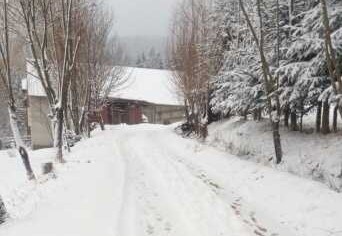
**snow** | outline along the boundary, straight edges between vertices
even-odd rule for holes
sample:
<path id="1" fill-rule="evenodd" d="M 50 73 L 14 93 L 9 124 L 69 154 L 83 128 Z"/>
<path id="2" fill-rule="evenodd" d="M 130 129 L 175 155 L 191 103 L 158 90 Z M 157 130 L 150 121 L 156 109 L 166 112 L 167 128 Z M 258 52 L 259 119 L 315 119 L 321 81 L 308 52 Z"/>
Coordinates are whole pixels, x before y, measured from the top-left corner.
<path id="1" fill-rule="evenodd" d="M 129 79 L 127 86 L 117 91 L 118 90 L 113 91 L 110 95 L 110 97 L 123 99 L 134 100 L 138 100 L 147 102 L 152 103 L 166 105 L 183 105 L 181 101 L 177 95 L 174 84 L 172 82 L 172 75 L 171 71 L 165 70 L 152 69 L 138 68 L 127 68 L 126 72 Z"/>
<path id="2" fill-rule="evenodd" d="M 335 190 L 342 191 L 342 157 L 340 154 L 342 150 L 340 143 L 340 133 L 328 135 L 328 136 L 312 133 L 315 126 L 315 118 L 312 116 L 304 116 L 304 131 L 310 133 L 304 133 L 289 131 L 285 128 L 281 128 L 281 137 L 284 156 L 281 165 L 274 165 L 274 148 L 272 138 L 272 131 L 269 125 L 269 121 L 266 119 L 260 122 L 252 121 L 246 121 L 238 117 L 212 124 L 209 128 L 209 136 L 207 141 L 209 145 L 214 146 L 220 149 L 236 155 L 243 159 L 247 159 L 268 166 L 292 173 L 303 177 L 312 179 L 323 183 Z"/>
<path id="3" fill-rule="evenodd" d="M 172 75 L 171 71 L 154 69 L 137 68 L 127 67 L 123 76 L 123 77 L 127 77 L 128 81 L 126 85 L 119 88 L 115 88 L 109 96 L 113 98 L 116 98 L 132 100 L 138 100 L 156 104 L 167 105 L 183 105 L 177 94 L 176 89 L 172 81 Z M 29 96 L 45 97 L 46 94 L 40 80 L 37 76 L 37 73 L 34 67 L 31 63 L 27 63 L 27 78 L 23 80 L 23 89 L 27 90 Z"/>
<path id="4" fill-rule="evenodd" d="M 91 235 L 113 235 L 116 219 L 116 213 L 120 204 L 120 180 L 122 176 L 120 159 L 115 159 L 115 150 L 111 140 L 106 141 L 106 137 L 102 137 L 100 145 L 90 141 L 75 148 L 75 154 L 68 155 L 68 164 L 57 168 L 57 179 L 44 177 L 40 175 L 37 183 L 28 183 L 25 178 L 24 171 L 21 167 L 20 160 L 6 157 L 6 153 L 2 153 L 1 164 L 0 190 L 12 219 L 0 228 L 0 235 L 9 236 L 13 235 L 45 236 L 80 235 L 84 236 Z M 36 173 L 40 173 L 40 163 L 53 160 L 52 148 L 40 151 L 31 153 L 32 159 Z M 101 156 L 101 161 L 96 161 L 100 149 L 105 156 Z M 3 168 L 9 171 L 2 172 Z M 115 171 L 111 168 L 115 166 Z"/>
<path id="5" fill-rule="evenodd" d="M 153 235 L 184 236 L 248 236 L 253 235 L 272 236 L 320 236 L 339 235 L 342 229 L 340 222 L 342 215 L 342 201 L 341 194 L 330 190 L 325 185 L 241 159 L 235 156 L 190 139 L 184 139 L 176 134 L 173 126 L 143 124 L 134 126 L 123 125 L 108 127 L 105 132 L 96 131 L 93 138 L 83 141 L 77 145 L 67 157 L 68 164 L 57 166 L 56 177 L 43 178 L 39 173 L 40 163 L 52 160 L 52 149 L 31 152 L 34 169 L 39 176 L 37 183 L 28 183 L 19 159 L 8 157 L 7 152 L 0 152 L 0 193 L 3 197 L 12 218 L 6 223 L 0 226 L 0 235 L 13 236 L 23 235 L 30 236 L 135 236 Z"/>

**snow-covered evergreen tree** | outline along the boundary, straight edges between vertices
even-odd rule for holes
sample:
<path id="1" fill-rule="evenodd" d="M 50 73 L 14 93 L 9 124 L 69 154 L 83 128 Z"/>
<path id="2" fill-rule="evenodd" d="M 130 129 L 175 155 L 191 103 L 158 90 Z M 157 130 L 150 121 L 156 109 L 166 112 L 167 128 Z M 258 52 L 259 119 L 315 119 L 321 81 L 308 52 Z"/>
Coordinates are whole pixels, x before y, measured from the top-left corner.
<path id="1" fill-rule="evenodd" d="M 329 75 L 325 53 L 324 30 L 322 20 L 321 7 L 319 1 L 299 1 L 292 3 L 293 11 L 290 15 L 292 20 L 285 26 L 288 37 L 284 45 L 287 46 L 283 51 L 283 59 L 278 70 L 281 96 L 281 102 L 283 107 L 290 106 L 290 108 L 302 116 L 314 108 L 320 109 L 320 103 L 328 102 L 330 103 L 336 101 L 331 85 L 331 79 Z M 341 37 L 339 37 L 342 24 L 342 13 L 340 5 L 337 1 L 331 1 L 331 15 L 330 22 L 333 34 L 335 48 L 340 48 Z"/>
<path id="2" fill-rule="evenodd" d="M 245 115 L 253 111 L 260 110 L 264 105 L 264 97 L 263 88 L 261 84 L 261 72 L 259 66 L 259 61 L 250 32 L 246 27 L 246 23 L 240 12 L 239 3 L 235 0 L 218 0 L 216 2 L 214 22 L 216 24 L 214 28 L 217 29 L 215 41 L 220 43 L 216 50 L 222 54 L 219 58 L 223 59 L 222 65 L 217 75 L 212 78 L 213 90 L 211 102 L 212 109 L 215 113 L 219 113 L 224 116 L 230 114 L 241 115 Z"/>
<path id="3" fill-rule="evenodd" d="M 326 54 L 325 30 L 323 22 L 321 0 L 261 0 L 261 15 L 263 22 L 264 46 L 265 56 L 269 63 L 272 76 L 277 79 L 275 91 L 279 96 L 282 112 L 287 125 L 290 114 L 296 128 L 297 117 L 302 117 L 312 110 L 317 109 L 319 118 L 323 103 L 336 104 L 340 96 L 335 91 L 329 71 Z M 215 0 L 212 16 L 212 22 L 214 31 L 212 39 L 212 58 L 219 60 L 217 73 L 212 78 L 213 89 L 211 99 L 212 110 L 216 113 L 223 115 L 245 115 L 264 108 L 266 99 L 261 82 L 262 76 L 259 58 L 250 32 L 246 27 L 245 19 L 241 15 L 241 11 L 237 0 Z M 337 60 L 341 68 L 342 60 L 342 2 L 337 0 L 327 1 L 333 47 L 336 51 Z M 259 23 L 256 8 L 256 0 L 245 3 L 250 18 L 255 27 L 259 27 Z"/>
<path id="4" fill-rule="evenodd" d="M 161 55 L 161 53 L 157 52 L 153 46 L 148 52 L 148 53 L 143 52 L 137 56 L 136 62 L 135 66 L 142 68 L 159 69 L 165 69 L 165 67 L 163 59 Z"/>

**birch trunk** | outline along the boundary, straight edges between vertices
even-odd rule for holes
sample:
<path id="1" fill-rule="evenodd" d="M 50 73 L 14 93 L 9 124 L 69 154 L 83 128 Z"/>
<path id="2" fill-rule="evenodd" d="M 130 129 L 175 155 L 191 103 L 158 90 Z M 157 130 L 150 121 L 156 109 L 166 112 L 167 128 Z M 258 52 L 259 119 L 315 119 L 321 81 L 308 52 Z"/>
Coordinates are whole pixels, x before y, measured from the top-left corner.
<path id="1" fill-rule="evenodd" d="M 13 108 L 10 107 L 8 108 L 9 112 L 10 124 L 13 135 L 18 152 L 20 155 L 24 165 L 28 179 L 30 180 L 34 180 L 35 178 L 35 176 L 31 166 L 28 153 L 26 150 L 24 143 L 21 138 L 18 126 L 17 117 Z"/>
<path id="2" fill-rule="evenodd" d="M 63 133 L 64 115 L 64 110 L 60 108 L 58 109 L 57 110 L 57 116 L 56 131 L 56 135 L 55 146 L 57 149 L 57 153 L 56 158 L 57 162 L 61 163 L 65 163 L 65 161 L 63 157 Z"/>
<path id="3" fill-rule="evenodd" d="M 12 79 L 10 49 L 10 43 L 9 36 L 10 32 L 8 18 L 8 2 L 6 1 L 3 8 L 4 12 L 3 31 L 4 35 L 4 41 L 0 44 L 1 50 L 1 56 L 6 68 L 6 75 L 2 75 L 6 85 L 6 90 L 8 102 L 9 106 L 8 107 L 10 125 L 16 146 L 17 149 L 23 161 L 27 176 L 30 181 L 36 178 L 34 174 L 29 160 L 29 156 L 27 152 L 24 144 L 21 138 L 18 126 L 18 122 L 16 114 L 16 110 L 15 99 L 13 92 Z"/>

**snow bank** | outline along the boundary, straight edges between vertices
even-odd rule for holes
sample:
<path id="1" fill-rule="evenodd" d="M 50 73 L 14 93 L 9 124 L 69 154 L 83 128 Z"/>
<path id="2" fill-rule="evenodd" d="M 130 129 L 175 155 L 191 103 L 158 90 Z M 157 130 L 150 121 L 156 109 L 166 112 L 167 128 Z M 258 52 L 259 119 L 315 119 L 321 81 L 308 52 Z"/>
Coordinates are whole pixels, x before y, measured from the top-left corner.
<path id="1" fill-rule="evenodd" d="M 250 121 L 246 121 L 239 118 L 232 118 L 232 119 L 219 122 L 210 125 L 209 132 L 208 143 L 222 150 L 227 151 L 244 159 L 247 159 L 301 176 L 309 178 L 325 183 L 331 188 L 338 191 L 342 191 L 342 146 L 340 143 L 341 138 L 339 134 L 332 134 L 327 136 L 316 134 L 308 134 L 296 132 L 292 132 L 282 129 L 281 134 L 282 143 L 284 155 L 282 164 L 278 166 L 274 166 L 274 151 L 272 137 L 272 131 L 266 119 L 260 122 Z"/>
<path id="2" fill-rule="evenodd" d="M 41 175 L 41 164 L 52 161 L 55 155 L 55 149 L 44 149 L 30 152 L 31 161 L 38 181 L 27 181 L 21 161 L 17 156 L 11 157 L 7 152 L 0 152 L 0 194 L 3 198 L 10 217 L 5 224 L 0 226 L 0 235 L 13 236 L 25 235 L 30 236 L 74 236 L 115 235 L 117 216 L 120 209 L 122 171 L 120 159 L 115 158 L 116 152 L 113 138 L 109 139 L 105 134 L 114 132 L 110 128 L 104 132 L 93 131 L 93 138 L 78 143 L 73 149 L 71 153 L 66 155 L 67 164 L 58 164 L 55 169 L 57 178 Z M 114 172 L 112 166 L 116 167 Z M 115 184 L 111 181 L 115 180 Z"/>
<path id="3" fill-rule="evenodd" d="M 0 195 L 3 199 L 7 210 L 12 218 L 22 218 L 29 214 L 37 205 L 41 197 L 39 186 L 36 182 L 27 180 L 26 172 L 20 157 L 15 150 L 0 151 Z M 33 152 L 29 152 L 32 166 L 34 171 L 39 177 L 39 181 L 43 181 L 43 179 L 40 175 L 41 167 L 41 163 L 50 162 L 54 156 L 52 148 Z"/>

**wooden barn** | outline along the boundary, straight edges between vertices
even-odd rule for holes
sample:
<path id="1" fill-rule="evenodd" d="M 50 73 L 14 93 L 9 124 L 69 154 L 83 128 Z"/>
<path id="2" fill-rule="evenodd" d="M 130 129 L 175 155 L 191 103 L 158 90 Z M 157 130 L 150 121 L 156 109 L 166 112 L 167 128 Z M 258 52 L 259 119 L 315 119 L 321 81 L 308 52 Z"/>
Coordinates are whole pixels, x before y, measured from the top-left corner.
<path id="1" fill-rule="evenodd" d="M 147 104 L 145 103 L 147 102 L 133 100 L 121 99 L 109 99 L 107 105 L 103 108 L 102 115 L 103 120 L 105 124 L 119 124 L 123 123 L 130 124 L 138 124 L 143 122 L 143 114 L 142 107 Z"/>

